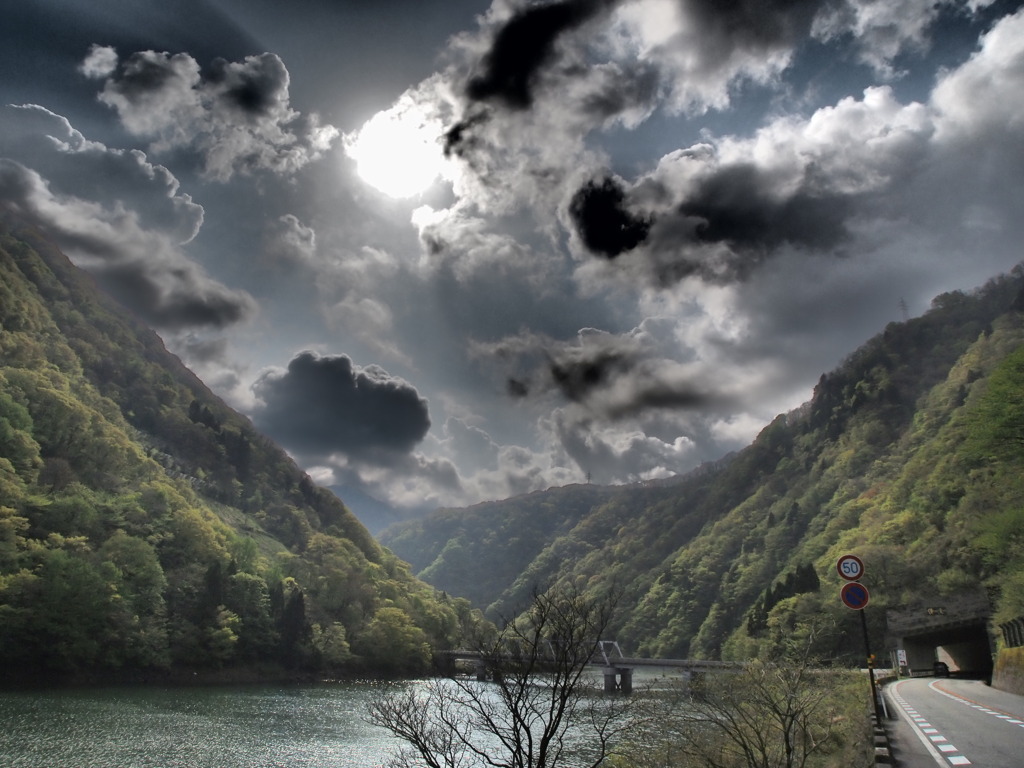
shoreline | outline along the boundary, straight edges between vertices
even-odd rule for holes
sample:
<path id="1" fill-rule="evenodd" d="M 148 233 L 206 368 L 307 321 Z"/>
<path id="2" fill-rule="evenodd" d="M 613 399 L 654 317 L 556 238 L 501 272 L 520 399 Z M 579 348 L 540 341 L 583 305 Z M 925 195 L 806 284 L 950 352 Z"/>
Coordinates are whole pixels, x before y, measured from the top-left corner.
<path id="1" fill-rule="evenodd" d="M 176 687 L 253 685 L 266 684 L 311 685 L 335 682 L 349 682 L 361 680 L 387 681 L 408 678 L 408 676 L 389 674 L 376 670 L 336 670 L 316 672 L 251 667 L 213 670 L 207 669 L 144 670 L 97 670 L 85 672 L 4 674 L 0 682 L 0 691 L 25 691 L 60 688 L 73 689 L 115 686 L 169 686 Z"/>

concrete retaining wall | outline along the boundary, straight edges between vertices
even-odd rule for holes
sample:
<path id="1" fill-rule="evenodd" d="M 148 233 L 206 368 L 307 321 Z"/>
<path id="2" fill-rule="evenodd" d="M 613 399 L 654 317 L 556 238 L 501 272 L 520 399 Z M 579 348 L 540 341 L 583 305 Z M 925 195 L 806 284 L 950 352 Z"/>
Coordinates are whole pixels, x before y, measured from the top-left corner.
<path id="1" fill-rule="evenodd" d="M 1024 695 L 1024 647 L 1016 647 L 1014 648 L 1002 648 L 997 655 L 992 680 L 992 687 L 1001 690 L 1019 695 Z"/>

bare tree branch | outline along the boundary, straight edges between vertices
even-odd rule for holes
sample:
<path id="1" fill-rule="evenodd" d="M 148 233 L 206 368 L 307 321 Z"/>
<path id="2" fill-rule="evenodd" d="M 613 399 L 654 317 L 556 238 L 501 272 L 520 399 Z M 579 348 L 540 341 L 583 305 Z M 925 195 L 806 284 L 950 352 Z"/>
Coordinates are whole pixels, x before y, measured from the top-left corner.
<path id="1" fill-rule="evenodd" d="M 407 745 L 392 764 L 397 768 L 464 768 L 473 764 L 502 768 L 596 768 L 605 760 L 626 724 L 627 698 L 601 696 L 594 676 L 587 668 L 613 615 L 614 599 L 592 600 L 574 590 L 535 591 L 527 611 L 504 626 L 495 636 L 474 649 L 483 665 L 491 672 L 492 684 L 465 677 L 432 680 L 422 686 L 388 694 L 371 705 L 369 721 L 389 730 Z"/>

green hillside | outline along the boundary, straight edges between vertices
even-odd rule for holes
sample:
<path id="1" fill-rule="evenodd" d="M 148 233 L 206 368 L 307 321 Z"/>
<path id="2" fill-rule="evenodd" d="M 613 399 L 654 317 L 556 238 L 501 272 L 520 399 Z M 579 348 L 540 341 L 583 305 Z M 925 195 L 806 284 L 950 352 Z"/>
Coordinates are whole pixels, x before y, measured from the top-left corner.
<path id="1" fill-rule="evenodd" d="M 520 604 L 532 585 L 563 581 L 596 593 L 615 588 L 622 591 L 624 609 L 612 630 L 628 653 L 658 657 L 739 658 L 774 655 L 791 643 L 802 643 L 822 657 L 853 661 L 863 656 L 857 615 L 840 604 L 834 564 L 840 553 L 853 552 L 864 558 L 873 599 L 866 612 L 874 632 L 883 634 L 886 608 L 985 588 L 994 602 L 994 624 L 1024 615 L 1024 362 L 1023 273 L 1019 270 L 970 293 L 944 293 L 923 317 L 892 324 L 819 381 L 809 404 L 775 419 L 746 450 L 671 484 L 597 489 L 585 486 L 558 489 L 462 510 L 448 510 L 386 531 L 381 539 L 433 585 L 467 597 L 494 616 Z"/>
<path id="2" fill-rule="evenodd" d="M 945 294 L 920 318 L 889 326 L 820 380 L 810 403 L 773 421 L 747 449 L 676 480 L 626 487 L 570 486 L 464 509 L 447 509 L 386 531 L 379 545 L 336 497 L 315 485 L 283 452 L 207 390 L 152 333 L 112 302 L 42 236 L 0 213 L 0 663 L 22 676 L 139 675 L 411 671 L 425 668 L 431 648 L 452 647 L 480 620 L 471 605 L 503 617 L 527 604 L 534 586 L 564 582 L 593 595 L 618 590 L 623 608 L 611 631 L 630 654 L 667 657 L 741 658 L 773 655 L 792 643 L 806 643 L 822 657 L 853 661 L 861 656 L 856 615 L 840 605 L 833 565 L 838 554 L 852 551 L 865 559 L 873 599 L 866 615 L 880 634 L 887 608 L 983 588 L 992 597 L 994 625 L 1024 614 L 1024 270 L 967 293 Z"/>
<path id="3" fill-rule="evenodd" d="M 181 671 L 307 671 L 416 670 L 428 663 L 430 647 L 450 647 L 475 617 L 466 600 L 451 600 L 411 576 L 406 565 L 376 542 L 337 497 L 318 487 L 277 447 L 218 399 L 165 348 L 159 338 L 113 303 L 37 232 L 21 227 L 12 214 L 0 211 L 0 668 L 27 678 L 119 670 L 128 675 Z"/>

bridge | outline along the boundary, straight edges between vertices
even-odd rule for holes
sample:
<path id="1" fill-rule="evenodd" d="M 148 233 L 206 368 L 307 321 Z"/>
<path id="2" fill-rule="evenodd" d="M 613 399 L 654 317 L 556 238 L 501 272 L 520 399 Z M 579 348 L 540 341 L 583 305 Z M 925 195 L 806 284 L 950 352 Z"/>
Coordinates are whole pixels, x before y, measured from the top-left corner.
<path id="1" fill-rule="evenodd" d="M 604 691 L 609 693 L 616 692 L 629 694 L 632 690 L 632 673 L 636 667 L 658 667 L 677 668 L 688 672 L 699 671 L 717 671 L 742 668 L 742 662 L 731 662 L 685 659 L 660 659 L 624 657 L 617 641 L 604 640 L 599 642 L 597 649 L 587 664 L 602 668 L 604 679 Z M 438 654 L 453 662 L 462 660 L 474 663 L 477 680 L 494 679 L 494 675 L 501 673 L 497 670 L 488 668 L 486 655 L 478 651 L 462 650 L 442 652 Z M 549 657 L 554 658 L 553 648 Z"/>

